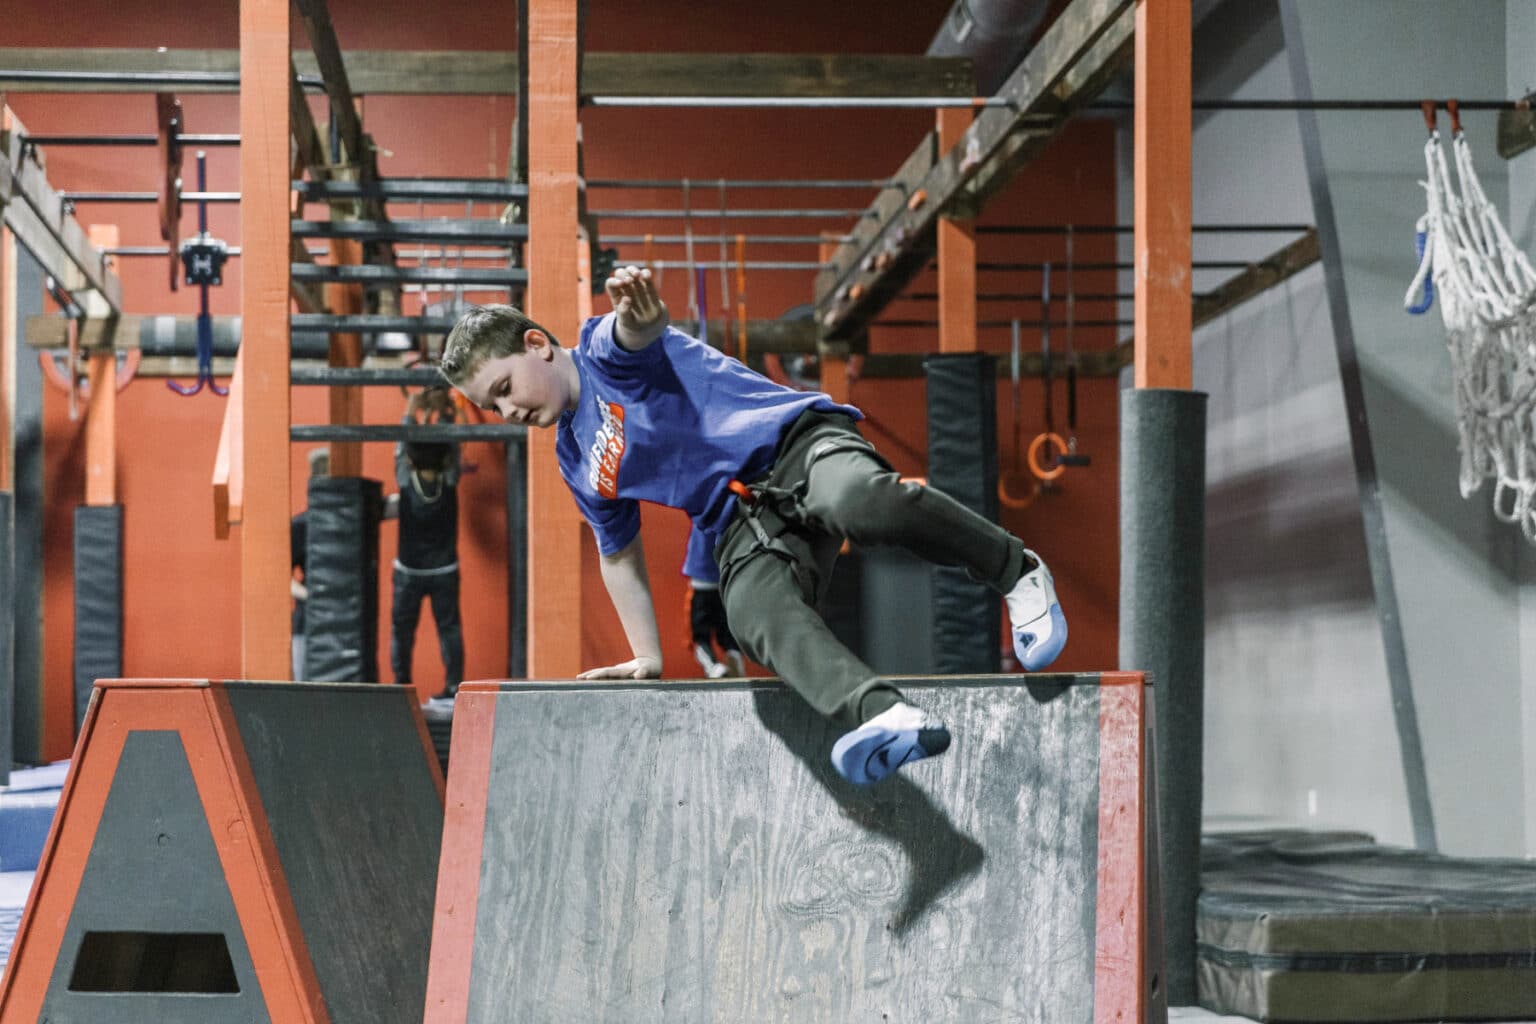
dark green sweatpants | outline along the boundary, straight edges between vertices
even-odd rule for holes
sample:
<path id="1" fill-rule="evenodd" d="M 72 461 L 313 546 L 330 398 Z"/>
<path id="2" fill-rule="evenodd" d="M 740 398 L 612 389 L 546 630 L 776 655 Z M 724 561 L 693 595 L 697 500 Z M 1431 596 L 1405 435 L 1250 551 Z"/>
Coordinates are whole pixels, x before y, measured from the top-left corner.
<path id="1" fill-rule="evenodd" d="M 806 412 L 785 433 L 773 468 L 765 478 L 749 483 L 756 499 L 750 506 L 743 500 L 715 549 L 730 630 L 750 657 L 773 670 L 820 712 L 852 728 L 902 699 L 899 692 L 836 639 L 817 610 L 844 538 L 862 546 L 898 546 L 931 563 L 966 568 L 974 578 L 1006 593 L 1026 570 L 1023 544 L 1004 530 L 935 489 L 905 482 L 860 434 L 849 417 L 836 413 Z"/>

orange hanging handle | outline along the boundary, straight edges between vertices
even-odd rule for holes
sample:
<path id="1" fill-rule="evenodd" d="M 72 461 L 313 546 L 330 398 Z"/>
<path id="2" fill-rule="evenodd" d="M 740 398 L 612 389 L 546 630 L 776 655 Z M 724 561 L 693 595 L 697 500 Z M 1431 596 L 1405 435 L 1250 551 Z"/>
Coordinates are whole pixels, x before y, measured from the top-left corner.
<path id="1" fill-rule="evenodd" d="M 1059 478 L 1066 470 L 1066 466 L 1058 461 L 1052 466 L 1048 467 L 1042 464 L 1041 457 L 1046 445 L 1055 444 L 1058 455 L 1065 453 L 1069 448 L 1061 436 L 1048 430 L 1034 438 L 1029 447 L 1027 455 L 1027 462 L 1030 470 L 1039 480 L 1048 482 Z"/>
<path id="2" fill-rule="evenodd" d="M 1025 476 L 1015 471 L 1006 471 L 999 474 L 997 492 L 1000 503 L 1006 508 L 1017 511 L 1029 508 L 1036 501 L 1040 494 L 1038 483 L 1026 493 L 1022 494 L 1011 493 L 1009 489 L 1010 478 L 1017 480 Z"/>

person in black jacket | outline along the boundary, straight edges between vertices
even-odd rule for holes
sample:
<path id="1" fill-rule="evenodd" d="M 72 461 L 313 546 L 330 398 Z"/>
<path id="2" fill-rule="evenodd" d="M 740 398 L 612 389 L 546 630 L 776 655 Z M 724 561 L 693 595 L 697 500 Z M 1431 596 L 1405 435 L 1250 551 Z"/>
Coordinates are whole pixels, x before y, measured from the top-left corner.
<path id="1" fill-rule="evenodd" d="M 457 444 L 438 442 L 403 442 L 396 445 L 396 481 L 400 491 L 387 499 L 385 517 L 399 519 L 398 550 L 393 566 L 393 598 L 390 655 L 395 684 L 410 685 L 415 637 L 423 599 L 430 600 L 445 670 L 445 686 L 433 699 L 452 700 L 464 675 L 464 651 L 459 606 L 460 575 L 457 554 L 459 456 Z M 431 388 L 410 397 L 403 421 L 410 424 L 423 421 L 451 422 L 455 414 L 445 388 Z"/>

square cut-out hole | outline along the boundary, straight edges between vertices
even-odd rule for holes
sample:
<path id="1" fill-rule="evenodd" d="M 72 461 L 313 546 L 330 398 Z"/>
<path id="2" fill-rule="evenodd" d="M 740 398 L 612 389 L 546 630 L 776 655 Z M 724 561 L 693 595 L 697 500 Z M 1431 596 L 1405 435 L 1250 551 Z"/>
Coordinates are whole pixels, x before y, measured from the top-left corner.
<path id="1" fill-rule="evenodd" d="M 70 991 L 95 993 L 236 994 L 240 990 L 226 940 L 220 933 L 98 932 L 87 932 L 82 939 L 68 987 Z"/>

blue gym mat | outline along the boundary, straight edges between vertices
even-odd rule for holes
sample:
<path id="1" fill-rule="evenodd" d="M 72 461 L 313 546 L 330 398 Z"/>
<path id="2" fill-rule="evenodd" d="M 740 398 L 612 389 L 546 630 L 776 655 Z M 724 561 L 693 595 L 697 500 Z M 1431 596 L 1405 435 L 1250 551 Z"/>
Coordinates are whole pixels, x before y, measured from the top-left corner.
<path id="1" fill-rule="evenodd" d="M 4 968 L 19 925 L 27 896 L 57 807 L 69 762 L 59 762 L 48 766 L 11 772 L 10 785 L 0 788 L 0 972 Z"/>

